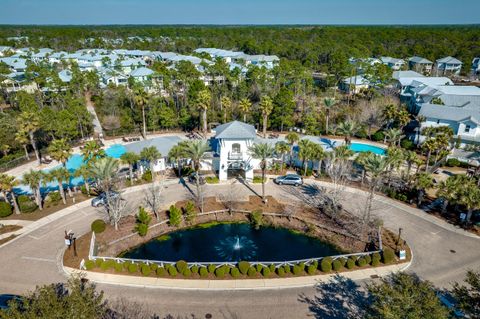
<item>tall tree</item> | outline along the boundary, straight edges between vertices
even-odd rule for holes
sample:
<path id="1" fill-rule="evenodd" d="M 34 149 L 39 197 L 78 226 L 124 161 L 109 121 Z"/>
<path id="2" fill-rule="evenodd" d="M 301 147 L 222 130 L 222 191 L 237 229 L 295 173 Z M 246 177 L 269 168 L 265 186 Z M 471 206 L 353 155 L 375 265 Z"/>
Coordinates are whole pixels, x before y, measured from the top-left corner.
<path id="1" fill-rule="evenodd" d="M 161 154 L 155 146 L 149 146 L 151 147 L 146 147 L 141 150 L 140 154 L 140 158 L 144 160 L 148 161 L 149 164 L 152 177 L 154 177 L 154 167 L 155 161 L 159 159 L 162 155 Z"/>
<path id="2" fill-rule="evenodd" d="M 38 114 L 33 111 L 24 111 L 18 116 L 17 120 L 18 126 L 18 130 L 27 133 L 29 137 L 31 146 L 34 150 L 37 161 L 40 163 L 40 157 L 35 138 L 35 134 L 40 128 L 40 120 Z"/>
<path id="3" fill-rule="evenodd" d="M 58 183 L 59 191 L 60 194 L 62 199 L 63 204 L 66 205 L 66 197 L 64 187 L 64 183 L 68 183 L 71 177 L 70 173 L 66 168 L 62 167 L 60 168 L 54 169 L 49 171 L 45 176 L 44 182 L 45 181 L 55 181 Z"/>
<path id="4" fill-rule="evenodd" d="M 262 201 L 266 204 L 265 189 L 265 174 L 267 166 L 267 159 L 272 158 L 275 152 L 275 148 L 271 144 L 267 143 L 255 143 L 249 147 L 249 151 L 252 157 L 252 158 L 260 160 L 260 166 L 262 173 Z"/>
<path id="5" fill-rule="evenodd" d="M 125 164 L 129 166 L 129 174 L 130 184 L 134 183 L 133 182 L 133 165 L 139 161 L 140 160 L 140 156 L 133 152 L 125 152 L 125 153 L 121 155 L 120 160 L 123 164 Z"/>
<path id="6" fill-rule="evenodd" d="M 264 96 L 261 100 L 259 106 L 262 115 L 263 129 L 263 137 L 266 138 L 266 134 L 268 123 L 268 118 L 271 113 L 273 109 L 273 104 L 272 99 L 268 96 Z"/>
<path id="7" fill-rule="evenodd" d="M 146 133 L 146 122 L 145 111 L 145 107 L 149 100 L 149 98 L 148 93 L 144 90 L 142 86 L 139 85 L 134 87 L 133 91 L 134 97 L 133 95 L 134 102 L 137 107 L 141 108 L 142 116 L 142 128 L 143 126 L 142 133 L 145 140 L 147 138 Z"/>
<path id="8" fill-rule="evenodd" d="M 246 122 L 247 122 L 247 116 L 250 112 L 252 105 L 252 104 L 248 98 L 243 98 L 239 103 L 239 107 L 241 111 L 243 114 L 243 121 Z"/>
<path id="9" fill-rule="evenodd" d="M 205 89 L 199 92 L 195 103 L 197 108 L 201 111 L 202 121 L 202 132 L 205 136 L 208 130 L 207 113 L 207 112 L 210 107 L 211 103 L 211 94 L 209 90 Z"/>
<path id="10" fill-rule="evenodd" d="M 331 108 L 335 105 L 336 101 L 332 98 L 325 98 L 323 102 L 324 102 L 325 110 L 325 134 L 328 135 L 329 131 L 329 124 L 330 114 Z"/>
<path id="11" fill-rule="evenodd" d="M 199 172 L 201 168 L 201 162 L 205 159 L 210 148 L 207 142 L 202 140 L 189 141 L 189 142 L 185 144 L 184 153 L 185 157 L 190 159 L 195 173 L 195 180 L 197 192 L 197 201 L 199 205 L 201 211 L 203 214 L 203 196 L 202 192 L 200 188 L 200 179 Z"/>
<path id="12" fill-rule="evenodd" d="M 57 140 L 53 140 L 51 144 L 49 145 L 48 150 L 50 155 L 53 159 L 58 161 L 62 163 L 63 167 L 66 167 L 66 163 L 69 158 L 72 154 L 72 148 L 68 142 L 64 139 L 59 139 Z"/>
<path id="13" fill-rule="evenodd" d="M 117 175 L 119 165 L 117 160 L 111 157 L 103 157 L 92 163 L 89 168 L 92 176 L 97 182 L 97 187 L 100 192 L 106 192 L 110 191 L 113 187 L 115 183 L 116 173 Z"/>
<path id="14" fill-rule="evenodd" d="M 285 167 L 285 155 L 289 153 L 290 149 L 290 145 L 285 142 L 281 141 L 275 144 L 275 151 L 277 155 L 280 155 L 281 159 L 281 169 L 282 173 Z"/>
<path id="15" fill-rule="evenodd" d="M 0 189 L 4 195 L 4 199 L 7 200 L 7 195 L 6 193 L 10 194 L 11 198 L 11 202 L 13 203 L 14 209 L 16 214 L 20 214 L 20 211 L 13 188 L 19 184 L 19 181 L 13 176 L 8 175 L 4 174 L 0 174 Z"/>
<path id="16" fill-rule="evenodd" d="M 36 203 L 40 210 L 43 210 L 43 203 L 41 194 L 40 190 L 42 182 L 44 178 L 44 173 L 41 172 L 43 171 L 38 171 L 31 169 L 31 170 L 24 174 L 22 179 L 22 183 L 28 185 L 32 191 L 35 197 Z"/>
<path id="17" fill-rule="evenodd" d="M 296 133 L 295 132 L 291 132 L 287 134 L 285 138 L 290 145 L 289 159 L 290 165 L 291 166 L 292 166 L 293 160 L 293 152 L 295 143 L 296 143 L 300 140 L 300 136 Z"/>
<path id="18" fill-rule="evenodd" d="M 452 293 L 455 299 L 458 303 L 458 306 L 461 311 L 470 318 L 475 319 L 480 319 L 480 271 L 468 270 L 466 276 L 464 280 L 465 286 L 458 283 L 454 284 Z"/>
<path id="19" fill-rule="evenodd" d="M 352 137 L 358 132 L 359 128 L 358 124 L 354 121 L 348 120 L 349 121 L 342 122 L 337 126 L 336 130 L 339 134 L 344 136 L 345 142 L 346 145 L 350 145 Z"/>
<path id="20" fill-rule="evenodd" d="M 97 160 L 106 156 L 106 154 L 97 141 L 88 141 L 86 143 L 81 151 L 83 159 L 83 161 L 89 165 L 93 163 Z"/>

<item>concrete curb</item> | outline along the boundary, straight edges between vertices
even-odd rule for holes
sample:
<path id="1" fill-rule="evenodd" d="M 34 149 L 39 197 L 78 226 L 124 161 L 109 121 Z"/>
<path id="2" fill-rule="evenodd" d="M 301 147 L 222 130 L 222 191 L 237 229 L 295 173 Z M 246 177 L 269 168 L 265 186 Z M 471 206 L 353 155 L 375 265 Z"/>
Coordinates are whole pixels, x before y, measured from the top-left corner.
<path id="1" fill-rule="evenodd" d="M 370 279 L 374 276 L 383 277 L 392 273 L 406 270 L 412 262 L 413 257 L 408 264 L 399 264 L 374 268 L 362 269 L 341 273 L 335 273 L 322 275 L 282 278 L 260 279 L 218 280 L 186 279 L 173 279 L 109 274 L 80 270 L 64 266 L 63 271 L 68 276 L 81 274 L 80 275 L 96 283 L 112 285 L 160 289 L 193 290 L 206 290 L 211 291 L 234 290 L 256 290 L 279 289 L 286 289 L 308 287 L 314 286 L 320 282 L 324 282 L 329 280 L 338 274 L 354 281 Z"/>

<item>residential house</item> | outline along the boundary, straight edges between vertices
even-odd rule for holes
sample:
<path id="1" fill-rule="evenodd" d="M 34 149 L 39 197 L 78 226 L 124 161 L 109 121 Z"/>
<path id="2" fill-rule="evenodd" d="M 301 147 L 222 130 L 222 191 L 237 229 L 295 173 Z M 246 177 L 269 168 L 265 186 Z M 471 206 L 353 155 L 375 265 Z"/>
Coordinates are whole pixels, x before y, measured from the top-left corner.
<path id="1" fill-rule="evenodd" d="M 425 58 L 416 56 L 414 56 L 408 59 L 408 65 L 409 69 L 423 74 L 426 75 L 430 75 L 432 71 L 433 63 L 433 62 Z"/>
<path id="2" fill-rule="evenodd" d="M 475 57 L 472 62 L 472 75 L 477 76 L 479 76 L 480 74 L 480 57 Z"/>
<path id="3" fill-rule="evenodd" d="M 358 76 L 354 76 L 343 79 L 339 84 L 339 90 L 347 94 L 357 94 L 364 90 L 368 89 L 370 85 L 369 81 L 366 79 L 361 75 L 356 75 Z"/>
<path id="4" fill-rule="evenodd" d="M 128 83 L 128 77 L 122 73 L 116 70 L 109 68 L 105 68 L 103 67 L 98 70 L 100 78 L 102 82 L 103 86 L 113 85 L 118 86 L 123 85 L 127 85 Z"/>
<path id="5" fill-rule="evenodd" d="M 2 57 L 9 52 L 13 50 L 12 49 L 10 46 L 0 46 L 0 57 Z"/>
<path id="6" fill-rule="evenodd" d="M 400 100 L 408 106 L 410 113 L 417 114 L 422 104 L 430 101 L 437 90 L 436 87 L 441 86 L 454 86 L 453 82 L 449 78 L 443 77 L 427 77 L 422 76 L 418 77 L 399 77 L 397 85 L 400 91 Z"/>
<path id="7" fill-rule="evenodd" d="M 464 63 L 453 57 L 449 56 L 444 58 L 436 60 L 435 67 L 435 74 L 436 76 L 443 75 L 459 75 L 461 71 L 462 65 Z"/>
<path id="8" fill-rule="evenodd" d="M 405 61 L 402 59 L 395 58 L 391 57 L 381 57 L 379 58 L 381 62 L 391 68 L 392 70 L 397 71 L 402 69 L 405 65 Z"/>

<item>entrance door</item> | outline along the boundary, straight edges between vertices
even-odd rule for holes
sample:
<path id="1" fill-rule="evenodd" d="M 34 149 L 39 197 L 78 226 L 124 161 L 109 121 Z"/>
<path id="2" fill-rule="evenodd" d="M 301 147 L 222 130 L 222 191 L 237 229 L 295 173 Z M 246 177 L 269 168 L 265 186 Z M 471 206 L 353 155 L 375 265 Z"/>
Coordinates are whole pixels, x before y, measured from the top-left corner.
<path id="1" fill-rule="evenodd" d="M 244 166 L 243 162 L 233 162 L 228 165 L 227 174 L 227 178 L 236 178 L 240 177 L 244 179 L 245 179 L 245 173 Z"/>

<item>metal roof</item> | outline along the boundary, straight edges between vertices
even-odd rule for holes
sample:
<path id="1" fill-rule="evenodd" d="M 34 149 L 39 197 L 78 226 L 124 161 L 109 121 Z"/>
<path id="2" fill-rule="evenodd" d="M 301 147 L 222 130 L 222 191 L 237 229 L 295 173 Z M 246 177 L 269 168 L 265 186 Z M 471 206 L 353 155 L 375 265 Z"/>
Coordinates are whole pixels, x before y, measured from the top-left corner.
<path id="1" fill-rule="evenodd" d="M 237 121 L 233 121 L 228 123 L 221 125 L 215 128 L 216 135 L 215 136 L 216 139 L 256 139 L 256 131 L 254 126 L 243 122 Z"/>

